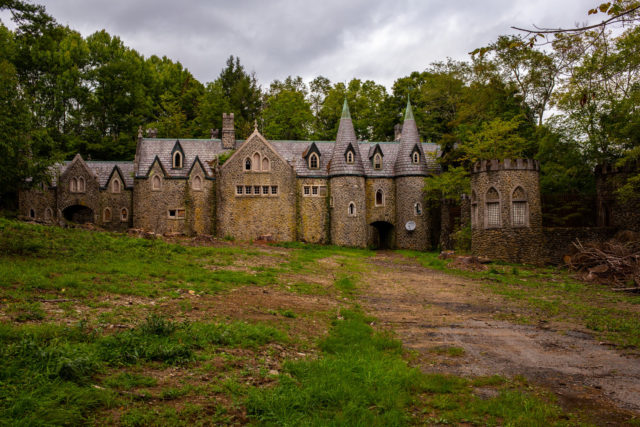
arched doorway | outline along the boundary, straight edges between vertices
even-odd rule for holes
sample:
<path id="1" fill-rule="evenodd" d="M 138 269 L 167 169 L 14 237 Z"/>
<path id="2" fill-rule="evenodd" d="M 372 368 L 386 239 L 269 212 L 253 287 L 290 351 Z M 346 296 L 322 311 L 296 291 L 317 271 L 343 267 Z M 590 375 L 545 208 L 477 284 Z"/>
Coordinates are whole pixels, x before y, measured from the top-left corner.
<path id="1" fill-rule="evenodd" d="M 65 219 L 72 222 L 82 224 L 93 222 L 93 212 L 91 208 L 85 206 L 79 205 L 73 205 L 64 209 L 62 213 Z"/>
<path id="2" fill-rule="evenodd" d="M 391 223 L 384 221 L 377 221 L 370 224 L 374 228 L 373 239 L 373 244 L 376 249 L 389 249 L 393 247 L 393 226 Z"/>

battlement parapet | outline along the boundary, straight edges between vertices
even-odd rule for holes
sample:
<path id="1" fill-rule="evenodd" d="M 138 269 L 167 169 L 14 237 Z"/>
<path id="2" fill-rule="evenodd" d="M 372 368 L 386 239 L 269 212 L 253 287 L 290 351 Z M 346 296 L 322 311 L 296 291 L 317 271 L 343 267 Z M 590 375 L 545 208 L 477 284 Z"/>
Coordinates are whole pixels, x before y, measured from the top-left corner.
<path id="1" fill-rule="evenodd" d="M 540 164 L 538 160 L 530 159 L 505 159 L 503 160 L 493 159 L 491 160 L 482 160 L 474 164 L 472 168 L 472 173 L 481 173 L 493 171 L 508 170 L 521 170 L 540 171 Z"/>

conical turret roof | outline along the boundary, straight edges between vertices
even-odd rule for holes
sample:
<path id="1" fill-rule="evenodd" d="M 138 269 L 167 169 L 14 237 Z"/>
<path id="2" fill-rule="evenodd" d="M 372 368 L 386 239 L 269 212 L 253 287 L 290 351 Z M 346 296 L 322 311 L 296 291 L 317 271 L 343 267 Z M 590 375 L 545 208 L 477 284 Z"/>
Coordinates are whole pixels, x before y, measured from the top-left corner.
<path id="1" fill-rule="evenodd" d="M 351 117 L 346 98 L 344 102 L 338 131 L 329 167 L 329 175 L 364 175 L 364 169 Z M 347 151 L 353 151 L 353 163 L 347 163 Z"/>
<path id="2" fill-rule="evenodd" d="M 408 99 L 399 147 L 394 168 L 395 174 L 400 176 L 405 175 L 422 175 L 426 176 L 428 173 L 427 163 L 420 139 L 410 100 Z M 413 157 L 413 153 L 417 151 L 419 155 L 419 162 L 414 164 Z"/>

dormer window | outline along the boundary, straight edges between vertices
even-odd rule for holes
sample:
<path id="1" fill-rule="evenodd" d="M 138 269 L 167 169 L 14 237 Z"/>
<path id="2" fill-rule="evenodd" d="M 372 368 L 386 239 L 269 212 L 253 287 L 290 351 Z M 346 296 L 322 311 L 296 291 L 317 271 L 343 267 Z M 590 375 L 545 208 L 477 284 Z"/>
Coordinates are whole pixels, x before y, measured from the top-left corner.
<path id="1" fill-rule="evenodd" d="M 346 152 L 346 163 L 351 164 L 355 163 L 354 162 L 354 152 L 350 150 Z"/>
<path id="2" fill-rule="evenodd" d="M 176 169 L 181 169 L 183 166 L 183 158 L 182 154 L 178 151 L 175 151 L 173 155 L 173 168 Z"/>
<path id="3" fill-rule="evenodd" d="M 373 162 L 373 168 L 376 170 L 381 170 L 382 168 L 382 158 L 381 154 L 377 153 L 374 155 Z"/>
<path id="4" fill-rule="evenodd" d="M 412 155 L 412 163 L 417 164 L 421 163 L 420 162 L 420 155 L 418 151 L 414 151 Z"/>
<path id="5" fill-rule="evenodd" d="M 312 169 L 318 169 L 319 167 L 319 159 L 317 154 L 316 153 L 312 153 L 309 158 L 309 168 Z"/>

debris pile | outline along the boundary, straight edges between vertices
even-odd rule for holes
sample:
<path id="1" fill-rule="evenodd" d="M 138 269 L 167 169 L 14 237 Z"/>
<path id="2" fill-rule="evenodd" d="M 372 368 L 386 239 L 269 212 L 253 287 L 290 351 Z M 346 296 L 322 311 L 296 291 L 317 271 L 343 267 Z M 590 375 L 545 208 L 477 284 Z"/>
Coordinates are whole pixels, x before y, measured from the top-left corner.
<path id="1" fill-rule="evenodd" d="M 640 241 L 636 240 L 624 241 L 615 238 L 603 243 L 591 243 L 583 244 L 578 240 L 573 243 L 577 253 L 571 255 L 567 255 L 563 258 L 570 269 L 580 272 L 585 280 L 593 281 L 615 287 L 619 290 L 638 292 L 640 288 Z"/>

